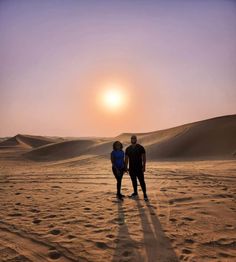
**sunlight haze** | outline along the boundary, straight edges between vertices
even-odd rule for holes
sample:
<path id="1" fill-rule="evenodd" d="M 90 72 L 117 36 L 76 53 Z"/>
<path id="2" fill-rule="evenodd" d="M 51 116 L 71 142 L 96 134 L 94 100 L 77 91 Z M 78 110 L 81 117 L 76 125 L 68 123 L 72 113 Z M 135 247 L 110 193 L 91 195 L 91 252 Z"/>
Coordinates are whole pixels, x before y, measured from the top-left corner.
<path id="1" fill-rule="evenodd" d="M 236 66 L 236 1 L 186 1 L 182 0 L 170 1 L 60 1 L 62 0 L 42 1 L 0 1 L 0 95 L 1 99 L 0 110 L 1 125 L 0 136 L 10 136 L 20 133 L 27 134 L 59 136 L 114 136 L 124 132 L 147 132 L 171 127 L 208 118 L 236 113 L 236 76 L 235 72 Z"/>

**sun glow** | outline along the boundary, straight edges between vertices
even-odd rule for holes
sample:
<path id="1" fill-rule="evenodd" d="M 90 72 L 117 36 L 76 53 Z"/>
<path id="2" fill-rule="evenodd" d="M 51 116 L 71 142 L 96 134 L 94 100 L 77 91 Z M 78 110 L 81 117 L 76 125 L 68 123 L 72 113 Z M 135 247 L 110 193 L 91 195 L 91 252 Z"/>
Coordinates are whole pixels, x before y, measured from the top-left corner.
<path id="1" fill-rule="evenodd" d="M 121 87 L 115 85 L 111 85 L 104 89 L 104 90 L 102 93 L 101 101 L 103 106 L 107 109 L 109 110 L 116 111 L 121 110 L 125 105 L 126 101 L 126 97 L 125 93 Z"/>

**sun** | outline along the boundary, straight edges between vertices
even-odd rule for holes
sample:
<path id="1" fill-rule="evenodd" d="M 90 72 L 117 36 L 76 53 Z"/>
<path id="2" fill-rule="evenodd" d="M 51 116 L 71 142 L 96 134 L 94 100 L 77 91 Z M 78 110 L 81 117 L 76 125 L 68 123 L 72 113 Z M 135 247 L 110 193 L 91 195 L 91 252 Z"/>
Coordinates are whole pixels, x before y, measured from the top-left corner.
<path id="1" fill-rule="evenodd" d="M 119 90 L 111 89 L 112 90 L 108 90 L 104 93 L 103 97 L 104 103 L 107 107 L 112 108 L 117 108 L 121 106 L 122 104 L 122 95 L 120 91 Z"/>
<path id="2" fill-rule="evenodd" d="M 120 86 L 116 85 L 110 85 L 105 88 L 102 93 L 101 100 L 103 107 L 104 107 L 108 110 L 117 111 L 121 110 L 125 105 L 126 103 L 126 96 L 124 90 Z"/>

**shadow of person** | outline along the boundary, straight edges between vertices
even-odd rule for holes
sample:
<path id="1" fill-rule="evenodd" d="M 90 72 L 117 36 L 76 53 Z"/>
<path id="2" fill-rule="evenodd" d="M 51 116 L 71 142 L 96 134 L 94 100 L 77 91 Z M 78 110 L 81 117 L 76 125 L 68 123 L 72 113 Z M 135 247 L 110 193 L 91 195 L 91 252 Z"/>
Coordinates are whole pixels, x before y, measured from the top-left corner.
<path id="1" fill-rule="evenodd" d="M 123 207 L 123 202 L 121 201 L 117 201 L 117 215 L 116 222 L 118 225 L 118 232 L 117 236 L 115 240 L 116 245 L 112 261 L 113 262 L 131 261 L 140 262 L 144 260 L 140 258 L 142 257 L 141 256 L 138 251 L 138 248 L 140 244 L 136 241 L 132 239 L 129 233 L 128 227 L 126 223 L 125 211 Z"/>
<path id="2" fill-rule="evenodd" d="M 146 203 L 146 205 L 142 205 L 138 198 L 136 201 L 140 216 L 143 232 L 145 250 L 146 250 L 146 261 L 151 262 L 175 262 L 179 261 L 174 250 L 173 249 L 170 241 L 163 231 L 162 227 L 158 218 L 155 212 L 150 203 Z M 147 218 L 150 217 L 150 219 Z"/>

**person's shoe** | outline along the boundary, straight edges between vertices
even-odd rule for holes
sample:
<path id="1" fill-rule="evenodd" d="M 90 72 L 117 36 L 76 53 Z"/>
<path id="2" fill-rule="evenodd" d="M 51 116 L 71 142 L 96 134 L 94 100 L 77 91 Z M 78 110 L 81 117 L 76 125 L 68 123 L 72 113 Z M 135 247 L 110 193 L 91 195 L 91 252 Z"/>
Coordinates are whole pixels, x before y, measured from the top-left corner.
<path id="1" fill-rule="evenodd" d="M 121 200 L 123 200 L 124 195 L 120 194 L 116 194 L 116 197 Z"/>
<path id="2" fill-rule="evenodd" d="M 128 197 L 133 198 L 135 198 L 139 195 L 137 193 L 133 193 Z"/>
<path id="3" fill-rule="evenodd" d="M 149 201 L 148 197 L 145 193 L 144 198 L 144 200 L 147 201 Z"/>

